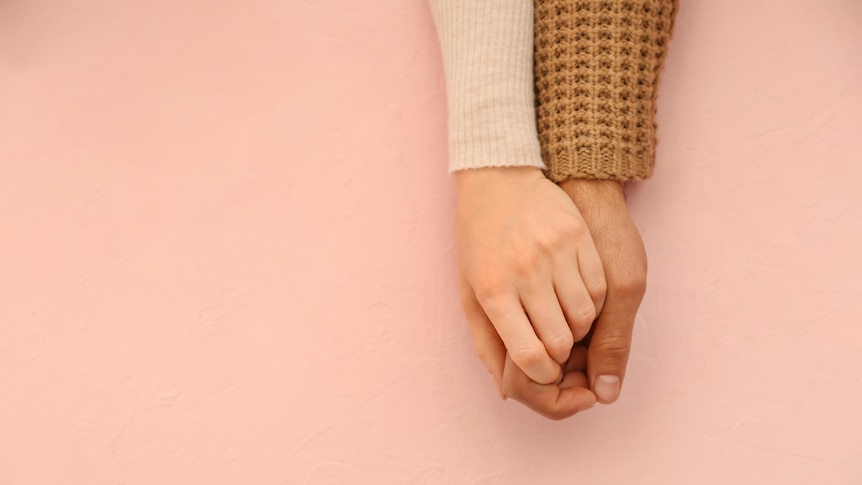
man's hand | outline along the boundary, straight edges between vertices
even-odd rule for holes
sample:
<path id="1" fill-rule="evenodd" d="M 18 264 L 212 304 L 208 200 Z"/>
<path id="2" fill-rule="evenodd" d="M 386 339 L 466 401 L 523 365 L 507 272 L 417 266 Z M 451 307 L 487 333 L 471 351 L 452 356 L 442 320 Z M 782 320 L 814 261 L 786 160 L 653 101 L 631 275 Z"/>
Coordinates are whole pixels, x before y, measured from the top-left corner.
<path id="1" fill-rule="evenodd" d="M 565 365 L 563 379 L 558 383 L 542 385 L 531 380 L 507 357 L 503 375 L 503 390 L 505 394 L 524 404 L 538 413 L 552 420 L 560 420 L 592 407 L 596 402 L 596 396 L 588 387 L 586 373 L 588 348 L 577 344 L 572 350 L 570 358 Z"/>
<path id="2" fill-rule="evenodd" d="M 572 180 L 561 186 L 577 205 L 586 222 L 603 263 L 608 287 L 606 298 L 589 338 L 575 346 L 566 365 L 564 379 L 558 384 L 541 385 L 530 380 L 522 370 L 507 360 L 502 379 L 505 395 L 516 399 L 540 414 L 551 419 L 563 419 L 592 406 L 597 400 L 608 404 L 618 398 L 628 358 L 634 319 L 645 290 L 646 276 L 646 256 L 640 236 L 627 212 L 622 183 L 611 181 Z"/>
<path id="3" fill-rule="evenodd" d="M 478 354 L 502 390 L 507 351 L 511 361 L 535 384 L 556 384 L 562 377 L 562 365 L 568 362 L 574 343 L 586 335 L 597 314 L 601 312 L 606 289 L 604 270 L 584 220 L 572 202 L 561 189 L 545 178 L 539 169 L 529 167 L 465 169 L 457 173 L 458 195 L 458 249 L 462 280 L 462 302 Z"/>
<path id="4" fill-rule="evenodd" d="M 627 210 L 622 182 L 594 180 L 570 180 L 560 186 L 571 198 L 579 209 L 585 220 L 602 261 L 608 286 L 606 299 L 590 338 L 588 349 L 587 366 L 589 386 L 595 393 L 600 403 L 613 403 L 619 396 L 629 355 L 635 317 L 646 289 L 647 259 L 642 239 Z"/>

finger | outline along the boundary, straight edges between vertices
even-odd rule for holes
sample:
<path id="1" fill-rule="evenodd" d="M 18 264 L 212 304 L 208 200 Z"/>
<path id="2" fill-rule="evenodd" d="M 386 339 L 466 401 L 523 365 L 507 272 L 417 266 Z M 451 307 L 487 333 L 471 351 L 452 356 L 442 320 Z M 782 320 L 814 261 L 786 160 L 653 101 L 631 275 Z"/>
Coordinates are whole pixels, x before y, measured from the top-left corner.
<path id="1" fill-rule="evenodd" d="M 577 342 L 584 338 L 593 324 L 597 314 L 595 303 L 587 289 L 577 268 L 577 266 L 568 270 L 555 271 L 554 284 L 556 294 L 573 338 L 573 342 Z"/>
<path id="2" fill-rule="evenodd" d="M 548 282 L 547 286 L 529 288 L 524 290 L 522 297 L 522 304 L 531 322 L 536 334 L 542 342 L 547 352 L 558 364 L 563 365 L 568 359 L 575 340 L 553 287 Z"/>
<path id="3" fill-rule="evenodd" d="M 530 379 L 516 364 L 512 359 L 507 357 L 504 369 L 503 388 L 506 394 L 542 415 L 553 420 L 560 420 L 592 407 L 596 401 L 595 394 L 582 385 L 569 387 L 562 389 L 556 385 L 545 385 L 539 384 Z M 578 384 L 577 377 L 571 377 L 572 383 Z M 586 384 L 586 379 L 581 372 L 582 384 Z M 563 382 L 568 384 L 565 378 Z"/>
<path id="4" fill-rule="evenodd" d="M 603 265 L 592 239 L 581 245 L 577 255 L 577 263 L 580 276 L 593 302 L 596 316 L 601 314 L 605 303 L 608 286 Z"/>
<path id="5" fill-rule="evenodd" d="M 478 357 L 492 375 L 497 391 L 504 400 L 506 397 L 502 390 L 502 377 L 506 352 L 506 349 L 491 322 L 476 299 L 470 287 L 464 287 L 462 298 L 462 307 L 467 319 L 468 326 Z"/>
<path id="6" fill-rule="evenodd" d="M 564 371 L 586 371 L 587 367 L 587 363 L 588 351 L 586 346 L 585 346 L 579 344 L 574 346 L 569 359 L 564 367 Z"/>
<path id="7" fill-rule="evenodd" d="M 592 334 L 588 351 L 588 368 L 591 387 L 598 398 L 599 402 L 608 403 L 616 401 L 619 396 L 629 356 L 634 322 L 637 309 L 644 293 L 637 294 L 611 294 L 607 300 L 605 307 L 599 317 Z"/>
<path id="8" fill-rule="evenodd" d="M 483 302 L 479 301 L 481 305 L 503 342 L 511 358 L 530 378 L 539 383 L 556 383 L 561 371 L 560 365 L 549 355 L 543 344 L 537 336 L 517 297 L 513 296 Z"/>
<path id="9" fill-rule="evenodd" d="M 588 380 L 586 374 L 581 371 L 567 371 L 565 374 L 563 379 L 558 386 L 562 390 L 577 387 L 588 389 Z"/>
<path id="10" fill-rule="evenodd" d="M 586 374 L 588 349 L 581 345 L 575 345 L 572 351 L 569 359 L 564 366 L 564 374 L 562 379 L 558 386 L 562 389 L 566 389 L 572 387 L 580 387 L 589 388 L 589 383 Z"/>

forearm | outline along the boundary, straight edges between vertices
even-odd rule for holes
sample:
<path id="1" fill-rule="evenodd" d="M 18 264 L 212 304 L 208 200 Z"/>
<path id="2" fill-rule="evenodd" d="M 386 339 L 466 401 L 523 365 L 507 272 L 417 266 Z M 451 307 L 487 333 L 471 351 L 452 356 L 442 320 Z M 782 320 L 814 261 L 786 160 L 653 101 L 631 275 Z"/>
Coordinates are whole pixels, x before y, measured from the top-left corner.
<path id="1" fill-rule="evenodd" d="M 602 2 L 584 2 L 576 0 L 535 0 L 535 65 L 538 130 L 544 159 L 548 166 L 547 176 L 556 182 L 572 179 L 603 179 L 628 180 L 648 178 L 652 173 L 655 159 L 656 133 L 655 115 L 658 81 L 664 60 L 678 0 L 645 0 Z"/>
<path id="2" fill-rule="evenodd" d="M 450 171 L 491 166 L 530 166 L 545 168 L 541 156 L 536 127 L 533 69 L 533 0 L 429 0 L 439 36 L 445 70 L 449 116 Z"/>

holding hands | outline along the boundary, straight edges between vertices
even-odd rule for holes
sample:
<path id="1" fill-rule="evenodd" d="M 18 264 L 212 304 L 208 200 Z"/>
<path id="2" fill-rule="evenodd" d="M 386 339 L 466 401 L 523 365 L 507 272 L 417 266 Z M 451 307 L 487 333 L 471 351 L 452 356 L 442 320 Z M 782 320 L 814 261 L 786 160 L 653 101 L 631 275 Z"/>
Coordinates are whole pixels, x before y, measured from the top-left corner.
<path id="1" fill-rule="evenodd" d="M 640 237 L 627 212 L 621 183 L 610 181 L 570 181 L 559 187 L 547 180 L 537 168 L 488 168 L 458 172 L 458 251 L 462 274 L 462 303 L 479 357 L 491 373 L 501 394 L 515 399 L 550 419 L 562 419 L 593 406 L 596 401 L 607 403 L 617 400 L 628 357 L 634 318 L 645 289 L 646 257 Z M 592 329 L 588 347 L 582 341 Z"/>
<path id="2" fill-rule="evenodd" d="M 558 383 L 567 379 L 563 372 L 570 359 L 574 343 L 584 338 L 604 303 L 606 288 L 604 269 L 583 218 L 564 191 L 546 178 L 539 169 L 531 167 L 485 168 L 458 172 L 458 252 L 462 275 L 462 302 L 477 351 L 502 393 L 520 397 L 534 382 L 536 398 L 549 415 L 560 415 L 549 407 L 563 399 L 567 409 L 579 410 L 593 405 L 596 397 L 584 389 L 571 388 L 571 392 L 559 393 Z"/>
<path id="3" fill-rule="evenodd" d="M 476 350 L 502 396 L 511 397 L 550 419 L 562 419 L 596 404 L 616 402 L 622 389 L 636 312 L 646 289 L 646 257 L 642 240 L 628 213 L 621 181 L 649 178 L 654 164 L 657 85 L 677 7 L 678 0 L 637 0 L 630 2 L 584 2 L 569 0 L 429 0 L 438 31 L 446 77 L 449 123 L 450 167 L 458 182 L 457 246 L 462 284 L 462 302 Z"/>

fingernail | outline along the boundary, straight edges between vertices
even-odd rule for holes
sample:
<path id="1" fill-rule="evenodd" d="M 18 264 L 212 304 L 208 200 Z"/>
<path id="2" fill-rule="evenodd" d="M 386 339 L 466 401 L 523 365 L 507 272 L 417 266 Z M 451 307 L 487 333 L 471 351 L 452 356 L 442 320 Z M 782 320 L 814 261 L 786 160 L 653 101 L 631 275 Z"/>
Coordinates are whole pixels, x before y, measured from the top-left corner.
<path id="1" fill-rule="evenodd" d="M 618 398 L 620 391 L 620 380 L 618 376 L 606 375 L 596 377 L 594 393 L 603 401 L 608 402 L 613 402 Z"/>

